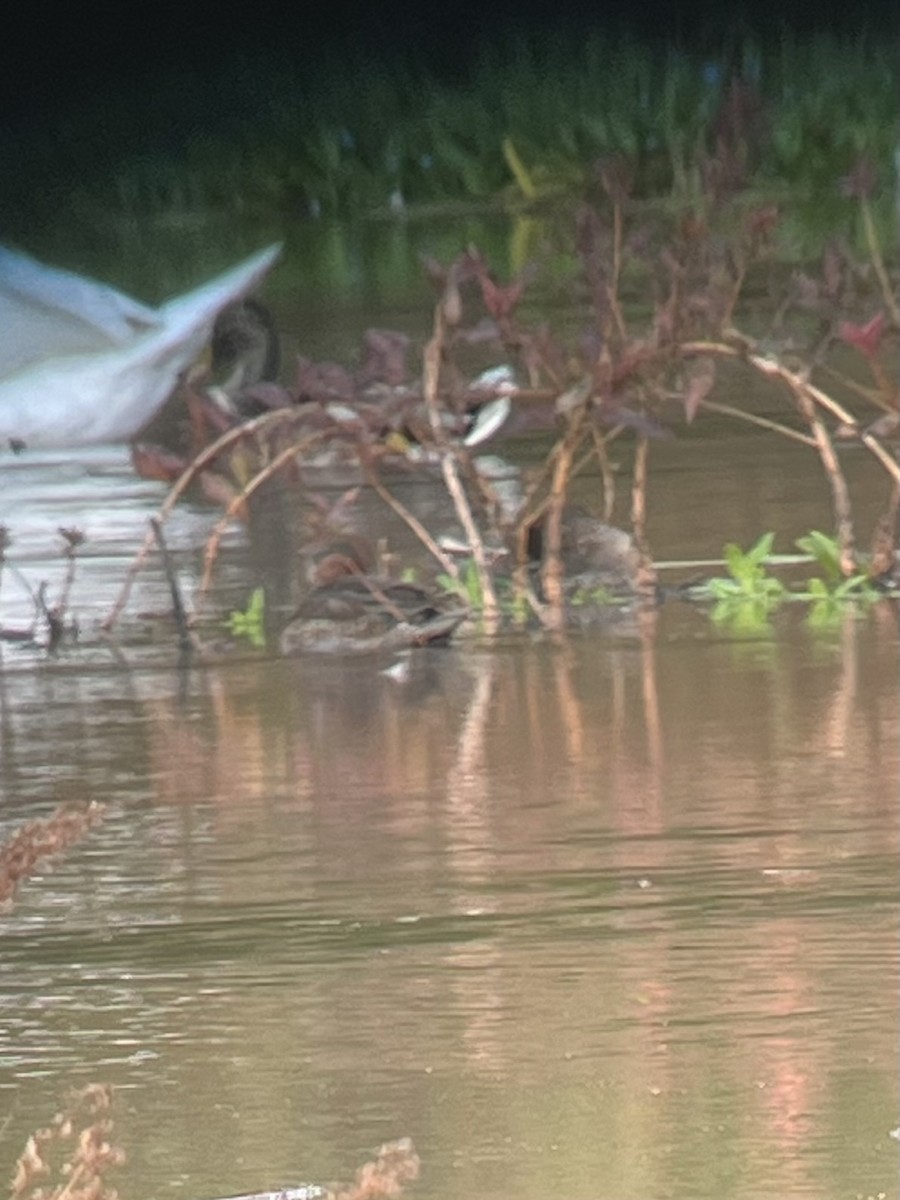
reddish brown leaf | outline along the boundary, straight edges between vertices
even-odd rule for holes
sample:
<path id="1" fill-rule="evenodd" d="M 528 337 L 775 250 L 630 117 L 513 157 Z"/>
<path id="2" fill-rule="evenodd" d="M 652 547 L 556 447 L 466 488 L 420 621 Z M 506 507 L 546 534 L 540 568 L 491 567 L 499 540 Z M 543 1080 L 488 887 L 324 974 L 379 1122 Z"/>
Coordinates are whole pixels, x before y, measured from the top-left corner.
<path id="1" fill-rule="evenodd" d="M 149 480 L 154 480 L 170 483 L 176 481 L 188 466 L 188 459 L 157 446 L 145 444 L 134 444 L 131 449 L 131 460 L 138 477 Z"/>
<path id="2" fill-rule="evenodd" d="M 709 232 L 705 219 L 692 211 L 684 212 L 679 224 L 679 232 L 682 239 L 687 242 L 695 242 L 705 239 Z"/>
<path id="3" fill-rule="evenodd" d="M 842 322 L 838 329 L 838 335 L 841 340 L 855 348 L 867 358 L 872 359 L 877 355 L 886 325 L 886 318 L 884 312 L 879 312 L 864 325 L 860 326 L 850 322 Z"/>
<path id="4" fill-rule="evenodd" d="M 354 381 L 348 370 L 339 365 L 331 362 L 316 363 L 299 355 L 297 359 L 296 398 L 299 402 L 319 401 L 324 402 L 335 400 L 352 401 L 355 392 Z"/>
<path id="5" fill-rule="evenodd" d="M 363 357 L 356 375 L 357 384 L 363 388 L 375 383 L 382 383 L 392 387 L 401 386 L 407 379 L 407 365 L 406 358 L 409 345 L 409 336 L 396 331 L 375 329 L 369 329 L 363 333 Z"/>
<path id="6" fill-rule="evenodd" d="M 689 364 L 686 373 L 686 386 L 684 392 L 684 402 L 685 419 L 688 424 L 692 423 L 701 405 L 710 392 L 714 385 L 716 376 L 715 369 L 715 364 L 711 358 L 700 358 Z"/>

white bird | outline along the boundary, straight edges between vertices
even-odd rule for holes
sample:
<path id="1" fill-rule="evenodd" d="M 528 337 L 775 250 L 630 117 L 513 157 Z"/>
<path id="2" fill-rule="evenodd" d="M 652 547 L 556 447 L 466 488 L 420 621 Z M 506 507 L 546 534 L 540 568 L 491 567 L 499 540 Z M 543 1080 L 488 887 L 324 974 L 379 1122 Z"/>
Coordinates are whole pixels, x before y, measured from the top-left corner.
<path id="1" fill-rule="evenodd" d="M 281 248 L 275 244 L 188 293 L 165 302 L 158 308 L 148 307 L 101 283 L 44 265 L 19 252 L 0 246 L 0 442 L 13 441 L 29 446 L 60 447 L 127 441 L 159 411 L 175 388 L 178 377 L 202 352 L 219 312 L 257 286 L 278 256 Z"/>

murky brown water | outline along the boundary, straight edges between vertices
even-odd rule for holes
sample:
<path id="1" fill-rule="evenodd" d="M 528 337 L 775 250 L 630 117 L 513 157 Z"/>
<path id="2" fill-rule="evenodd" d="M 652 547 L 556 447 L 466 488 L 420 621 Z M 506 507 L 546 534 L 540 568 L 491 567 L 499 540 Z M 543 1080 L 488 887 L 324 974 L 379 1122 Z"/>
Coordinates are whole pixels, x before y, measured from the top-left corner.
<path id="1" fill-rule="evenodd" d="M 0 1171 L 8 1171 L 27 1132 L 47 1120 L 70 1086 L 102 1078 L 118 1087 L 117 1132 L 130 1157 L 118 1180 L 124 1198 L 219 1195 L 347 1175 L 383 1139 L 410 1134 L 424 1161 L 418 1197 L 563 1198 L 896 1196 L 898 823 L 897 612 L 889 601 L 826 636 L 812 633 L 797 610 L 778 618 L 771 637 L 745 642 L 713 627 L 704 613 L 671 602 L 654 624 L 572 637 L 565 645 L 521 637 L 490 649 L 474 641 L 423 655 L 405 686 L 366 663 L 245 661 L 186 673 L 169 663 L 126 671 L 99 651 L 52 661 L 6 646 L 0 681 L 0 832 L 69 798 L 105 801 L 107 820 L 54 870 L 29 882 L 0 922 Z M 745 543 L 769 527 L 791 536 L 828 523 L 827 493 L 806 453 L 752 437 L 665 446 L 657 458 L 650 532 L 661 557 L 716 555 L 728 537 Z M 22 571 L 56 584 L 55 526 L 81 522 L 94 537 L 72 598 L 86 628 L 107 611 L 136 538 L 163 490 L 134 481 L 121 451 L 73 461 L 3 460 L 0 493 Z M 185 505 L 169 533 L 186 575 L 196 577 L 210 512 Z M 141 579 L 131 612 L 167 608 L 165 586 L 154 567 Z M 226 550 L 220 581 L 243 590 L 250 586 L 238 534 Z M 882 495 L 848 459 L 862 513 L 874 514 Z M 2 593 L 4 623 L 28 610 L 7 573 Z"/>

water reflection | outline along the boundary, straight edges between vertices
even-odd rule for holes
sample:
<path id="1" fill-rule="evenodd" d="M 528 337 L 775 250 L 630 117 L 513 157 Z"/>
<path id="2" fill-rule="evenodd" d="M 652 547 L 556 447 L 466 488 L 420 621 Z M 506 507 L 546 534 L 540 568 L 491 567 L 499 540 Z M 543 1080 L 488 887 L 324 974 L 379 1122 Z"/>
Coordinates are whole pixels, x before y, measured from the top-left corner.
<path id="1" fill-rule="evenodd" d="M 405 683 L 366 662 L 244 661 L 176 673 L 171 638 L 157 653 L 129 647 L 130 671 L 102 652 L 77 650 L 53 660 L 4 646 L 0 686 L 0 832 L 69 798 L 106 802 L 106 822 L 0 917 L 0 1157 L 6 1164 L 71 1084 L 103 1077 L 120 1088 L 119 1133 L 129 1152 L 121 1194 L 216 1196 L 345 1173 L 382 1140 L 409 1133 L 425 1160 L 419 1195 L 508 1197 L 874 1195 L 893 1187 L 897 1092 L 897 610 L 888 601 L 821 637 L 792 609 L 778 616 L 770 636 L 747 642 L 712 628 L 705 614 L 671 603 L 656 615 L 561 640 L 520 637 L 488 647 L 474 638 L 414 657 Z M 790 537 L 826 523 L 829 499 L 803 451 L 750 439 L 683 440 L 659 450 L 651 500 L 651 542 L 664 555 L 716 555 L 725 536 L 747 543 L 768 527 Z M 85 624 L 106 615 L 161 488 L 134 480 L 122 451 L 48 461 L 3 459 L 0 490 L 22 571 L 56 585 L 56 526 L 84 523 L 91 538 L 74 603 Z M 216 600 L 226 611 L 277 558 L 286 599 L 292 582 L 291 544 L 276 523 L 248 554 L 239 530 L 222 551 Z M 184 504 L 168 534 L 188 581 L 198 579 L 213 513 Z M 128 610 L 132 640 L 138 612 L 168 610 L 165 582 L 151 561 Z M 860 460 L 846 464 L 863 526 L 883 500 Z M 28 606 L 4 576 L 2 622 L 14 622 Z"/>
<path id="2" fill-rule="evenodd" d="M 897 629 L 889 609 L 822 642 L 791 617 L 768 644 L 713 638 L 699 613 L 668 607 L 655 627 L 619 639 L 602 636 L 423 652 L 411 691 L 362 663 L 249 662 L 190 674 L 180 691 L 167 673 L 18 674 L 3 681 L 3 823 L 81 793 L 109 803 L 108 821 L 49 878 L 31 883 L 0 927 L 0 1102 L 10 1113 L 3 1156 L 76 1079 L 107 1077 L 127 1092 L 120 1131 L 131 1153 L 122 1193 L 214 1195 L 339 1174 L 387 1136 L 410 1133 L 427 1163 L 420 1194 L 679 1196 L 838 1195 L 889 1191 L 895 1160 L 887 1131 L 896 1123 Z"/>
<path id="3" fill-rule="evenodd" d="M 422 254 L 450 262 L 468 245 L 477 244 L 501 273 L 509 275 L 521 270 L 522 236 L 518 219 L 505 212 L 443 212 L 424 219 L 374 219 L 351 222 L 300 219 L 295 212 L 288 219 L 242 222 L 204 212 L 198 221 L 153 221 L 109 218 L 99 239 L 89 225 L 29 229 L 28 251 L 41 260 L 111 284 L 149 303 L 159 303 L 272 242 L 284 242 L 285 250 L 278 269 L 267 284 L 266 293 L 284 317 L 284 329 L 291 334 L 307 330 L 315 346 L 323 346 L 325 354 L 334 354 L 337 346 L 356 349 L 348 334 L 359 322 L 371 322 L 374 311 L 383 325 L 389 313 L 427 322 L 433 295 L 421 265 Z M 544 273 L 552 279 L 560 269 L 548 262 Z"/>
<path id="4" fill-rule="evenodd" d="M 156 512 L 166 493 L 164 485 L 136 478 L 126 446 L 100 446 L 67 451 L 27 451 L 20 456 L 0 449 L 0 509 L 12 543 L 5 557 L 0 594 L 0 626 L 25 629 L 31 622 L 35 609 L 29 592 L 46 580 L 50 603 L 55 603 L 62 590 L 66 571 L 61 552 L 60 527 L 77 528 L 86 535 L 71 599 L 72 609 L 87 629 L 105 617 L 122 583 L 124 571 L 148 529 L 148 518 Z M 214 521 L 213 511 L 182 503 L 166 524 L 167 543 L 187 564 L 197 557 Z M 140 576 L 132 610 L 165 611 L 168 607 L 166 583 L 160 572 L 151 570 Z M 4 647 L 4 666 L 9 670 L 23 655 Z"/>

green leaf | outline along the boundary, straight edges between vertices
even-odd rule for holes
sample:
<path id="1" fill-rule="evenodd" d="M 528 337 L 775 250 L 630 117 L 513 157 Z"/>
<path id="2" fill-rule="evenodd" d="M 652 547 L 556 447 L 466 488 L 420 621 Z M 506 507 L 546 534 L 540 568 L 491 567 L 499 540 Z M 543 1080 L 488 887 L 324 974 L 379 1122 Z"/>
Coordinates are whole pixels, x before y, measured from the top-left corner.
<path id="1" fill-rule="evenodd" d="M 720 577 L 713 577 L 708 582 L 708 588 L 714 598 L 724 600 L 735 598 L 741 594 L 741 590 L 738 584 L 732 579 L 728 579 Z"/>
<path id="2" fill-rule="evenodd" d="M 229 631 L 233 636 L 249 640 L 254 647 L 258 649 L 264 648 L 266 643 L 264 622 L 265 604 L 265 596 L 264 589 L 258 588 L 252 592 L 246 609 L 232 612 L 229 616 L 227 623 Z"/>
<path id="3" fill-rule="evenodd" d="M 835 539 L 817 530 L 813 530 L 808 534 L 795 540 L 795 544 L 802 552 L 810 555 L 820 568 L 828 581 L 833 584 L 839 583 L 843 578 L 839 545 Z"/>
<path id="4" fill-rule="evenodd" d="M 813 629 L 820 632 L 831 632 L 842 624 L 846 613 L 846 607 L 835 602 L 832 596 L 811 603 L 806 619 L 807 624 Z"/>
<path id="5" fill-rule="evenodd" d="M 736 580 L 740 580 L 745 577 L 747 568 L 746 556 L 739 546 L 733 543 L 727 543 L 723 550 L 723 557 L 727 568 L 732 577 Z"/>
<path id="6" fill-rule="evenodd" d="M 727 627 L 730 632 L 738 636 L 756 636 L 771 632 L 770 613 L 769 606 L 763 602 L 742 598 L 721 600 L 714 607 L 711 615 L 714 622 Z"/>
<path id="7" fill-rule="evenodd" d="M 775 538 L 775 533 L 770 531 L 762 535 L 754 545 L 746 553 L 746 557 L 751 560 L 754 566 L 762 566 L 765 560 L 771 553 Z"/>

